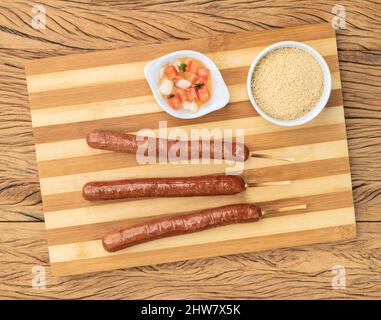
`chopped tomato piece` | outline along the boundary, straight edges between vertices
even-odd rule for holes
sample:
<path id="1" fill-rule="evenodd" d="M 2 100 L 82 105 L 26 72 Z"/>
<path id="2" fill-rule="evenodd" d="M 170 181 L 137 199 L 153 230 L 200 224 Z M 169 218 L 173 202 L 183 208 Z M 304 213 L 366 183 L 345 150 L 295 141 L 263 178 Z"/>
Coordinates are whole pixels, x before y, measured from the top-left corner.
<path id="1" fill-rule="evenodd" d="M 209 98 L 209 93 L 207 87 L 204 85 L 200 86 L 202 87 L 198 87 L 196 88 L 197 94 L 198 97 L 201 102 L 206 102 Z"/>
<path id="2" fill-rule="evenodd" d="M 195 61 L 193 60 L 189 60 L 191 61 L 188 61 L 186 70 L 192 73 L 197 74 L 199 67 Z"/>
<path id="3" fill-rule="evenodd" d="M 199 76 L 195 75 L 194 75 L 191 80 L 192 84 L 205 84 L 205 79 Z"/>
<path id="4" fill-rule="evenodd" d="M 209 71 L 206 67 L 199 67 L 197 71 L 197 75 L 205 79 L 205 80 L 208 79 Z"/>
<path id="5" fill-rule="evenodd" d="M 167 101 L 169 105 L 172 109 L 178 109 L 180 108 L 182 104 L 180 99 L 177 93 L 176 95 L 172 95 L 168 97 L 167 96 Z"/>
<path id="6" fill-rule="evenodd" d="M 189 88 L 187 90 L 188 101 L 196 101 L 198 100 L 198 96 L 195 88 L 193 87 Z"/>
<path id="7" fill-rule="evenodd" d="M 188 97 L 187 91 L 183 90 L 179 90 L 176 95 L 177 95 L 181 102 L 187 101 Z"/>
<path id="8" fill-rule="evenodd" d="M 171 80 L 174 80 L 176 77 L 178 73 L 177 69 L 174 67 L 176 66 L 174 66 L 170 64 L 171 65 L 169 65 L 165 68 L 164 73 L 167 78 Z"/>

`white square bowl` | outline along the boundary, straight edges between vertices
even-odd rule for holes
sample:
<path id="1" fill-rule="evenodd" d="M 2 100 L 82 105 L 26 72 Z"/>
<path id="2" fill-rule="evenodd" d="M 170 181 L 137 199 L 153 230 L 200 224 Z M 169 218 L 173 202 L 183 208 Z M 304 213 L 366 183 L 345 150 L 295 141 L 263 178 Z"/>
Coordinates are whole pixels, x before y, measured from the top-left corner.
<path id="1" fill-rule="evenodd" d="M 230 97 L 229 92 L 220 72 L 214 62 L 205 55 L 195 51 L 187 50 L 180 51 L 177 51 L 170 53 L 148 63 L 144 69 L 144 73 L 154 97 L 161 108 L 169 114 L 177 118 L 186 119 L 190 119 L 197 118 L 209 113 L 220 109 L 224 107 L 228 104 Z M 212 83 L 211 84 L 212 91 L 210 99 L 196 112 L 191 112 L 184 110 L 175 110 L 170 107 L 159 92 L 159 77 L 160 69 L 167 64 L 180 58 L 184 58 L 187 57 L 196 59 L 200 61 L 210 70 Z"/>

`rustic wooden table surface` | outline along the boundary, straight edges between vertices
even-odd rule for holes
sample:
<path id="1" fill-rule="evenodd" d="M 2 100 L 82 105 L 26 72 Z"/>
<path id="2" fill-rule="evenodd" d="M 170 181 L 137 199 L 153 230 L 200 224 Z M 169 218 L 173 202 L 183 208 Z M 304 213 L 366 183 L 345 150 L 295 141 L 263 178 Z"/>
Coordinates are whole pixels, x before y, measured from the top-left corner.
<path id="1" fill-rule="evenodd" d="M 23 62 L 27 59 L 31 59 L 185 39 L 224 33 L 233 33 L 332 21 L 332 8 L 337 1 L 238 1 L 233 0 L 213 1 L 57 1 L 24 1 L 0 0 L 0 252 L 0 298 L 10 299 L 14 298 L 135 299 L 197 298 L 202 299 L 252 299 L 273 298 L 284 299 L 381 298 L 381 145 L 381 2 L 377 0 L 357 1 L 342 1 L 346 14 L 346 29 L 337 30 L 337 38 L 347 127 L 358 232 L 358 239 L 344 243 L 316 245 L 251 254 L 245 254 L 121 270 L 87 275 L 57 278 L 50 273 L 36 163 Z M 37 2 L 43 4 L 47 14 L 45 31 L 32 28 L 32 6 Z M 32 288 L 34 266 L 44 266 L 46 271 L 46 288 Z M 333 267 L 338 265 L 345 267 L 345 288 L 332 289 Z"/>

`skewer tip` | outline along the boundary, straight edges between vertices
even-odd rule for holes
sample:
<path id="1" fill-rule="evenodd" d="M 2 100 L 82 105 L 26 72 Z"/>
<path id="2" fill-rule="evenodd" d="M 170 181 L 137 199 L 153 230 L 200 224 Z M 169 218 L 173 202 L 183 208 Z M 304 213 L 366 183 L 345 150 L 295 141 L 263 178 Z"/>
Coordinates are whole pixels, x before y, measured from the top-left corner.
<path id="1" fill-rule="evenodd" d="M 301 205 L 297 205 L 291 206 L 278 208 L 276 209 L 261 210 L 262 216 L 272 213 L 277 213 L 290 211 L 301 210 L 308 208 L 306 204 L 299 204 Z"/>
<path id="2" fill-rule="evenodd" d="M 268 159 L 284 161 L 290 162 L 294 162 L 295 160 L 294 158 L 290 157 L 283 157 L 277 156 L 266 154 L 264 154 L 250 153 L 250 156 L 256 158 Z"/>
<path id="3" fill-rule="evenodd" d="M 252 187 L 257 187 L 270 186 L 274 186 L 287 185 L 291 184 L 291 181 L 289 180 L 285 180 L 283 181 L 274 181 L 270 182 L 256 183 L 247 183 L 245 184 L 245 188 Z"/>

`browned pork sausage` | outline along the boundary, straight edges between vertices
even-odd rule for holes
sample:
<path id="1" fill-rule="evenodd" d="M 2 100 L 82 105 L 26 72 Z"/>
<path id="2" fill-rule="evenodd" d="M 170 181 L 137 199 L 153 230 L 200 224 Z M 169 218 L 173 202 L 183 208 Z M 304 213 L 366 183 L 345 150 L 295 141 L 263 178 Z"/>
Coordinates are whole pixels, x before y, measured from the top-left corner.
<path id="1" fill-rule="evenodd" d="M 246 189 L 245 182 L 240 176 L 232 175 L 214 175 L 209 176 L 184 177 L 178 178 L 151 178 L 124 180 L 90 182 L 85 184 L 83 188 L 83 198 L 90 201 L 105 200 L 110 200 L 132 198 L 159 197 L 181 197 L 202 196 L 225 195 L 230 195 L 242 192 Z"/>
<path id="2" fill-rule="evenodd" d="M 247 222 L 259 220 L 262 215 L 260 208 L 251 204 L 238 204 L 236 205 L 229 205 L 221 207 L 207 209 L 187 214 L 170 217 L 164 217 L 153 220 L 149 222 L 139 224 L 126 229 L 111 233 L 103 237 L 102 243 L 106 251 L 113 252 L 137 244 L 165 237 L 188 233 L 199 231 L 209 228 L 230 224 Z"/>
<path id="3" fill-rule="evenodd" d="M 242 161 L 247 161 L 250 151 L 246 145 L 239 143 L 225 143 L 212 140 L 207 143 L 202 143 L 202 141 L 181 141 L 160 139 L 156 138 L 153 143 L 154 153 L 157 157 L 164 154 L 169 158 L 174 156 L 179 157 L 183 154 L 179 150 L 184 147 L 187 151 L 185 154 L 187 155 L 186 159 L 200 159 L 204 158 L 217 159 L 222 159 Z M 88 134 L 86 139 L 87 143 L 91 148 L 108 150 L 111 151 L 131 153 L 135 154 L 138 152 L 139 146 L 146 144 L 149 138 L 141 141 L 137 141 L 137 136 L 130 134 L 117 132 L 106 130 L 94 130 Z M 179 146 L 179 142 L 182 146 L 175 149 L 176 153 L 171 155 L 170 150 L 175 145 Z M 148 144 L 147 147 L 142 149 L 145 150 L 144 155 L 148 155 L 148 150 L 152 147 Z"/>

